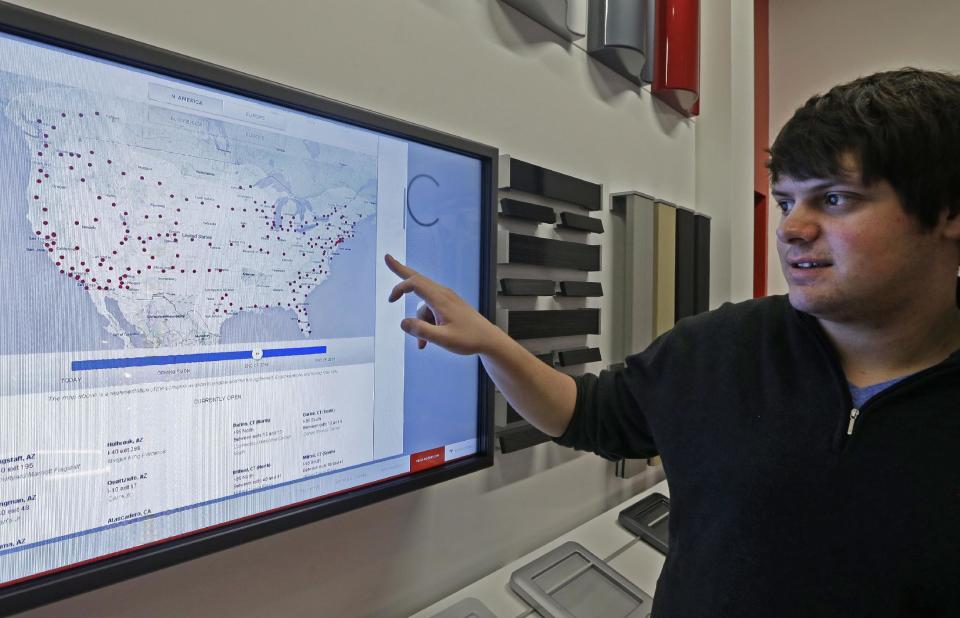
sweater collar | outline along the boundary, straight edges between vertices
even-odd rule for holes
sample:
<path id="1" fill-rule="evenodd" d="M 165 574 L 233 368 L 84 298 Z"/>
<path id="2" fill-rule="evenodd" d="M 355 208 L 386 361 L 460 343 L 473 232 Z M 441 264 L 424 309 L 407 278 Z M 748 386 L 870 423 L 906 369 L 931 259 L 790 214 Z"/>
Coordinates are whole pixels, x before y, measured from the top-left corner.
<path id="1" fill-rule="evenodd" d="M 788 312 L 794 316 L 797 320 L 814 330 L 817 334 L 822 345 L 826 346 L 832 355 L 836 358 L 836 352 L 829 340 L 819 321 L 815 316 L 797 309 L 790 303 L 788 294 L 781 297 L 786 304 Z M 960 365 L 960 349 L 958 349 L 939 364 L 954 365 Z"/>

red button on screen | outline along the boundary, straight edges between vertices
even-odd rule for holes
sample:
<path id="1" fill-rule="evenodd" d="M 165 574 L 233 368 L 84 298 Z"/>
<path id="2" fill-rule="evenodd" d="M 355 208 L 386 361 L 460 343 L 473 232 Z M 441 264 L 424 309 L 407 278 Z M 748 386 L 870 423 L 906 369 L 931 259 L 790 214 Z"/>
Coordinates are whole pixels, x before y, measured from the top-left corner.
<path id="1" fill-rule="evenodd" d="M 416 472 L 443 464 L 445 460 L 445 447 L 440 447 L 418 453 L 411 454 L 411 463 L 410 468 L 411 472 Z"/>

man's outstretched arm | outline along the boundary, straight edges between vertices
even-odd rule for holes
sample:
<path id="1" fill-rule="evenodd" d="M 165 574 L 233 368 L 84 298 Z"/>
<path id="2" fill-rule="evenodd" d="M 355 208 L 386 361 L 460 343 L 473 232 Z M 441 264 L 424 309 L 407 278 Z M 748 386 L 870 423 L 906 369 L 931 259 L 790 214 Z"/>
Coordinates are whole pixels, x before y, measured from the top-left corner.
<path id="1" fill-rule="evenodd" d="M 435 282 L 387 255 L 385 259 L 387 266 L 403 280 L 393 288 L 388 301 L 394 302 L 412 291 L 424 301 L 414 318 L 405 318 L 401 323 L 402 330 L 416 337 L 421 349 L 429 342 L 458 354 L 478 354 L 488 374 L 510 404 L 534 426 L 551 436 L 560 436 L 568 426 L 576 404 L 577 388 L 573 378 L 554 369 L 541 361 L 461 299 L 454 291 Z"/>

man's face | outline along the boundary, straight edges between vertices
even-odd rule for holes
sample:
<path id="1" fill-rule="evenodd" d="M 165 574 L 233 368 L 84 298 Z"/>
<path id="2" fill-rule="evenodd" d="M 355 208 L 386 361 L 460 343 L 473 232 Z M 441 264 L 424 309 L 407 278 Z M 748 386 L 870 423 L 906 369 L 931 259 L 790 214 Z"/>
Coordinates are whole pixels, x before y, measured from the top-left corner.
<path id="1" fill-rule="evenodd" d="M 922 296 L 931 276 L 941 277 L 941 271 L 930 266 L 943 260 L 943 245 L 938 236 L 922 229 L 919 223 L 905 212 L 893 187 L 883 179 L 868 186 L 862 185 L 857 159 L 848 155 L 841 159 L 843 174 L 837 178 L 820 178 L 801 180 L 782 176 L 772 189 L 783 216 L 777 230 L 778 249 L 782 268 L 789 286 L 789 299 L 795 308 L 826 320 L 842 322 L 863 320 L 904 307 L 903 303 L 915 302 Z"/>

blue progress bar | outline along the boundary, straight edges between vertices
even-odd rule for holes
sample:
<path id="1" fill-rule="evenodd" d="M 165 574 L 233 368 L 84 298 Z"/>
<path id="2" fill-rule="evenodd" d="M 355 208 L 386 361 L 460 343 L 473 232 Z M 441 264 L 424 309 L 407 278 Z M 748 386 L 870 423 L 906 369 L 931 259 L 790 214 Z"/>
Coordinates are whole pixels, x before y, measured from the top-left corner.
<path id="1" fill-rule="evenodd" d="M 167 355 L 71 361 L 71 371 L 83 371 L 92 370 L 179 364 L 254 359 L 254 350 L 239 350 L 234 351 L 172 355 Z M 326 353 L 326 346 L 312 346 L 308 347 L 262 349 L 262 358 L 322 354 Z"/>

